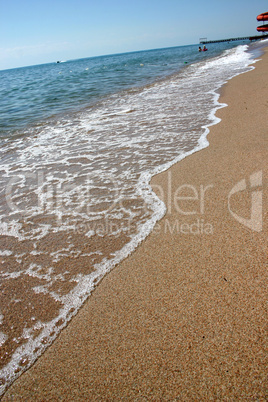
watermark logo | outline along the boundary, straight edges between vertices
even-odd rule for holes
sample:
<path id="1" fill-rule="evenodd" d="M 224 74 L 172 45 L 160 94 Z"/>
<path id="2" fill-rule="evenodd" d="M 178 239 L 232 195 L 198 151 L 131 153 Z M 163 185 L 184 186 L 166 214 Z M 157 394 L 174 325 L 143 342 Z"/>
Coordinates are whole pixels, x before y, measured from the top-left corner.
<path id="1" fill-rule="evenodd" d="M 231 214 L 238 222 L 254 231 L 258 232 L 262 232 L 262 189 L 260 188 L 262 185 L 262 171 L 258 171 L 250 176 L 249 183 L 250 181 L 251 199 L 251 212 L 249 220 L 243 217 L 234 212 L 231 208 L 230 201 L 233 195 L 248 189 L 247 184 L 245 179 L 242 180 L 235 185 L 230 192 L 228 196 L 228 209 Z"/>
<path id="2" fill-rule="evenodd" d="M 121 178 L 119 183 L 113 175 L 105 174 L 101 176 L 89 175 L 85 177 L 77 185 L 75 181 L 70 182 L 67 178 L 57 178 L 50 174 L 45 175 L 42 171 L 34 172 L 11 177 L 6 187 L 6 203 L 13 214 L 31 216 L 32 212 L 36 216 L 44 214 L 46 218 L 56 219 L 56 224 L 61 225 L 71 217 L 75 218 L 80 231 L 86 231 L 88 238 L 95 233 L 100 235 L 120 233 L 125 231 L 134 232 L 139 216 L 150 216 L 151 210 L 147 200 L 134 191 L 129 197 L 127 183 L 124 183 Z M 191 235 L 212 235 L 214 231 L 212 226 L 213 216 L 211 216 L 211 224 L 207 219 L 210 215 L 209 200 L 213 195 L 214 184 L 209 184 L 196 186 L 185 183 L 177 186 L 169 170 L 164 186 L 152 184 L 152 189 L 166 206 L 166 216 L 164 226 L 164 231 L 173 235 L 178 234 Z M 248 180 L 244 179 L 238 182 L 231 190 L 228 196 L 228 209 L 232 217 L 241 224 L 254 231 L 261 233 L 263 224 L 262 213 L 263 207 L 262 170 L 250 175 Z M 239 208 L 246 202 L 245 213 L 236 209 L 236 200 L 242 200 L 242 204 Z M 80 228 L 80 223 L 85 221 L 90 223 L 90 228 Z"/>
<path id="3" fill-rule="evenodd" d="M 172 173 L 170 170 L 167 174 L 166 189 L 159 185 L 153 184 L 152 188 L 158 196 L 166 205 L 166 215 L 164 225 L 156 225 L 154 233 L 158 233 L 162 229 L 166 233 L 173 235 L 183 234 L 184 235 L 213 235 L 213 225 L 206 220 L 207 206 L 206 202 L 207 202 L 210 196 L 210 191 L 214 188 L 214 184 L 205 185 L 201 184 L 197 186 L 187 183 L 175 186 L 172 181 Z"/>

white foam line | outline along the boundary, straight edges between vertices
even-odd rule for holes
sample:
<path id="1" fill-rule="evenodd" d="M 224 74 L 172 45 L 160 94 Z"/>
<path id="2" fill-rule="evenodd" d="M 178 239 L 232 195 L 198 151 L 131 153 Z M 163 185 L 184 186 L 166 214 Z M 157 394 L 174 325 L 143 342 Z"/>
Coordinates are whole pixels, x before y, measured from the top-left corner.
<path id="1" fill-rule="evenodd" d="M 26 336 L 29 336 L 29 343 L 20 347 L 14 352 L 11 362 L 6 365 L 2 371 L 2 375 L 7 379 L 6 384 L 0 386 L 0 395 L 4 392 L 7 387 L 24 371 L 28 369 L 53 341 L 74 315 L 76 315 L 81 306 L 90 295 L 102 278 L 124 259 L 128 257 L 152 231 L 156 223 L 165 215 L 166 207 L 164 203 L 155 194 L 150 184 L 152 177 L 157 174 L 165 171 L 173 165 L 196 152 L 208 147 L 209 143 L 207 139 L 210 127 L 220 122 L 220 118 L 216 117 L 217 110 L 226 106 L 228 104 L 218 103 L 219 95 L 216 91 L 226 82 L 222 82 L 213 92 L 215 106 L 209 115 L 212 122 L 202 127 L 204 131 L 198 141 L 198 145 L 191 151 L 179 155 L 171 161 L 153 169 L 152 171 L 143 173 L 140 177 L 139 184 L 139 191 L 147 202 L 153 207 L 154 211 L 153 215 L 146 223 L 142 225 L 138 234 L 133 237 L 131 241 L 120 250 L 114 253 L 114 258 L 111 260 L 104 260 L 102 263 L 94 265 L 96 270 L 93 274 L 85 276 L 69 294 L 61 298 L 61 301 L 65 303 L 64 307 L 60 310 L 60 314 L 56 318 L 46 325 L 39 336 L 34 339 L 28 331 Z M 24 355 L 31 356 L 27 364 L 23 367 L 18 365 Z M 57 327 L 56 323 L 63 318 L 63 323 Z M 45 345 L 40 342 L 45 339 L 48 341 Z M 228 81 L 235 76 L 242 72 L 232 75 Z M 21 370 L 14 375 L 16 368 Z M 255 68 L 247 66 L 248 71 Z M 37 348 L 39 348 L 35 354 L 32 352 Z M 256 59 L 247 65 L 251 64 L 257 61 Z M 54 334 L 50 335 L 53 330 Z M 72 313 L 69 312 L 73 309 Z"/>

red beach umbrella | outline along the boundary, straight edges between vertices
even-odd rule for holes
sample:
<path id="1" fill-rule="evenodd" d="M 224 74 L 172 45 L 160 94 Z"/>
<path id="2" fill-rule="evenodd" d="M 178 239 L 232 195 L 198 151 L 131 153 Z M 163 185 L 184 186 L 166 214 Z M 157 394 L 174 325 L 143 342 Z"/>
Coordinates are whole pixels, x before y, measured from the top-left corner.
<path id="1" fill-rule="evenodd" d="M 263 25 L 259 26 L 257 28 L 258 33 L 259 32 L 268 32 L 268 24 Z"/>
<path id="2" fill-rule="evenodd" d="M 264 12 L 266 13 L 263 13 L 257 16 L 257 21 L 268 21 L 268 12 Z"/>

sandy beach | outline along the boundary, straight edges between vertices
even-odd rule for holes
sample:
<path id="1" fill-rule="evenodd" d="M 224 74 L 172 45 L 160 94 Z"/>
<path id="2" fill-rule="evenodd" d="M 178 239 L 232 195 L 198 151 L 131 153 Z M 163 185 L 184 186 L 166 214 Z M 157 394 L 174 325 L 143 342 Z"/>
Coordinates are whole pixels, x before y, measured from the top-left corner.
<path id="1" fill-rule="evenodd" d="M 76 316 L 46 352 L 8 390 L 2 400 L 39 401 L 50 400 L 117 401 L 122 400 L 151 401 L 217 401 L 264 401 L 268 399 L 267 305 L 267 147 L 267 128 L 268 48 L 252 71 L 234 78 L 222 88 L 220 101 L 229 105 L 217 111 L 217 116 L 223 120 L 211 128 L 208 137 L 209 147 L 188 157 L 152 180 L 153 189 L 167 206 L 167 214 L 156 226 L 154 231 L 135 252 L 105 277 Z"/>

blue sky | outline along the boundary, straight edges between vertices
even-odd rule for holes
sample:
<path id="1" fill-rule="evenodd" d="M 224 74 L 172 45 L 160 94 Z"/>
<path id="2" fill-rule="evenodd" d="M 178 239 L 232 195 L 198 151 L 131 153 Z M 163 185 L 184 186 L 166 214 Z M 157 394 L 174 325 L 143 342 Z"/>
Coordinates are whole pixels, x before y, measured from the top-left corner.
<path id="1" fill-rule="evenodd" d="M 53 62 L 57 60 L 65 60 L 132 51 L 198 43 L 200 37 L 215 39 L 230 37 L 255 35 L 257 26 L 256 15 L 268 11 L 268 0 L 226 0 L 222 1 L 194 0 L 183 1 L 177 0 L 39 0 L 0 0 L 0 69 Z"/>

